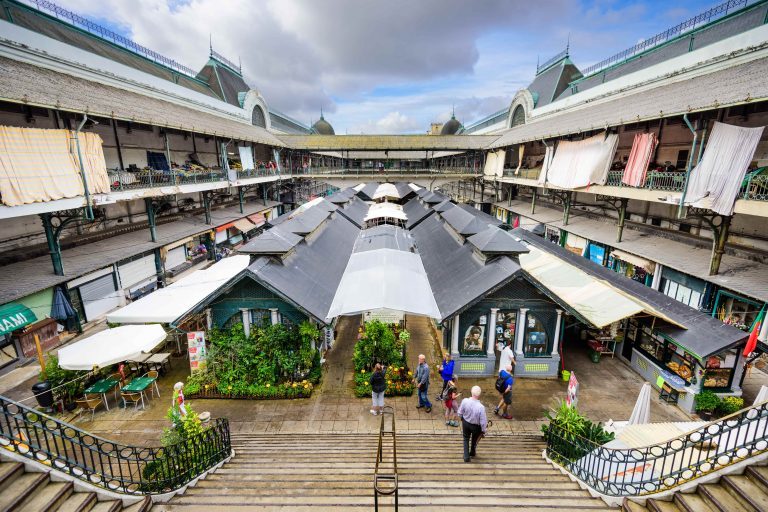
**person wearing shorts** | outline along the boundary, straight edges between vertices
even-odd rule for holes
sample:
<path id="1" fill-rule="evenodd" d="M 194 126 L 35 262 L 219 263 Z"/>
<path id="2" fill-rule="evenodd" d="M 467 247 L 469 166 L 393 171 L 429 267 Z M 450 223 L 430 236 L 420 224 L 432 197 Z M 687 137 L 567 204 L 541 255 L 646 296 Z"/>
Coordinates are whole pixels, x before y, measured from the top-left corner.
<path id="1" fill-rule="evenodd" d="M 372 408 L 370 411 L 371 414 L 376 415 L 381 414 L 384 404 L 384 396 L 386 389 L 386 382 L 383 370 L 380 362 L 375 364 L 374 371 L 369 380 L 372 391 Z"/>
<path id="2" fill-rule="evenodd" d="M 507 365 L 504 369 L 499 372 L 499 377 L 505 379 L 505 391 L 501 393 L 501 398 L 498 405 L 494 410 L 495 414 L 499 415 L 501 409 L 501 417 L 507 419 L 512 419 L 512 416 L 510 415 L 508 410 L 512 400 L 512 388 L 514 381 L 512 374 L 512 365 Z"/>
<path id="3" fill-rule="evenodd" d="M 445 424 L 448 426 L 459 427 L 458 418 L 458 398 L 460 395 L 456 387 L 455 382 L 452 378 L 447 383 L 444 395 L 445 418 L 446 420 Z"/>

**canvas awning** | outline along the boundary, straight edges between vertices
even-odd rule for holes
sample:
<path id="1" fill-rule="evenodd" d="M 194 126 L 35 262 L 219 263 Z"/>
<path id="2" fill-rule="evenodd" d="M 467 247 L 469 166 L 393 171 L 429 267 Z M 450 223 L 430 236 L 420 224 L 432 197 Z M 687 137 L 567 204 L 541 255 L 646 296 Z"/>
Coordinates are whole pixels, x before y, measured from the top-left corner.
<path id="1" fill-rule="evenodd" d="M 140 354 L 149 352 L 166 339 L 166 333 L 162 326 L 156 324 L 152 325 L 133 325 L 116 327 L 102 331 L 82 340 L 60 349 L 58 353 L 60 368 L 68 370 L 91 370 L 95 368 L 102 368 L 138 357 Z"/>
<path id="2" fill-rule="evenodd" d="M 156 323 L 172 323 L 180 318 L 233 277 L 245 269 L 250 261 L 250 256 L 244 255 L 236 255 L 224 259 L 206 269 L 197 271 L 165 288 L 160 289 L 138 300 L 107 315 L 107 321 L 112 323 L 127 324 Z"/>
<path id="3" fill-rule="evenodd" d="M 407 217 L 403 210 L 402 206 L 391 203 L 380 203 L 371 205 L 364 219 L 364 221 L 381 218 L 392 218 L 406 221 Z"/>
<path id="4" fill-rule="evenodd" d="M 351 256 L 335 294 L 328 315 L 328 319 L 343 315 L 359 314 L 364 312 L 383 308 L 437 319 L 441 318 L 427 275 L 419 255 L 408 251 L 388 249 L 379 249 L 355 253 Z"/>
<path id="5" fill-rule="evenodd" d="M 386 197 L 396 198 L 396 199 L 400 198 L 400 194 L 394 184 L 390 183 L 381 183 L 376 189 L 373 195 L 372 199 L 378 199 Z"/>
<path id="6" fill-rule="evenodd" d="M 14 331 L 37 321 L 36 315 L 28 308 L 23 305 L 11 303 L 0 306 L 0 335 L 9 334 Z"/>
<path id="7" fill-rule="evenodd" d="M 617 249 L 613 249 L 611 254 L 614 258 L 631 264 L 637 267 L 642 267 L 647 273 L 654 273 L 656 268 L 656 263 L 635 255 Z"/>
<path id="8" fill-rule="evenodd" d="M 522 269 L 541 286 L 559 298 L 565 304 L 590 323 L 597 327 L 604 327 L 618 321 L 643 312 L 680 326 L 665 315 L 642 301 L 612 286 L 607 282 L 591 275 L 559 258 L 543 251 L 529 244 L 530 253 L 519 253 L 519 259 Z"/>
<path id="9" fill-rule="evenodd" d="M 253 223 L 256 227 L 259 227 L 266 223 L 266 218 L 264 214 L 258 213 L 256 214 L 250 215 L 247 217 L 249 221 Z"/>
<path id="10" fill-rule="evenodd" d="M 235 221 L 234 220 L 233 224 L 237 229 L 244 233 L 246 233 L 256 228 L 256 226 L 247 219 L 239 219 Z"/>

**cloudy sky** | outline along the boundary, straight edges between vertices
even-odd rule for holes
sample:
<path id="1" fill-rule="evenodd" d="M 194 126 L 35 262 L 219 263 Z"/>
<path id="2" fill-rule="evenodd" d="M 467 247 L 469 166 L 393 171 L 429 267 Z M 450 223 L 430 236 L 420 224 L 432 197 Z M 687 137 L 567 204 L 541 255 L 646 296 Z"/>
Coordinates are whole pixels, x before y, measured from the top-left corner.
<path id="1" fill-rule="evenodd" d="M 321 107 L 337 133 L 423 133 L 431 122 L 447 121 L 454 106 L 459 119 L 467 124 L 508 106 L 516 91 L 532 81 L 537 63 L 563 50 L 570 36 L 571 57 L 578 66 L 586 67 L 715 5 L 718 0 L 379 0 L 100 0 L 58 0 L 58 3 L 126 35 L 140 43 L 197 70 L 206 62 L 210 36 L 215 50 L 236 62 L 241 59 L 247 82 L 262 92 L 270 106 L 308 124 L 318 118 Z"/>

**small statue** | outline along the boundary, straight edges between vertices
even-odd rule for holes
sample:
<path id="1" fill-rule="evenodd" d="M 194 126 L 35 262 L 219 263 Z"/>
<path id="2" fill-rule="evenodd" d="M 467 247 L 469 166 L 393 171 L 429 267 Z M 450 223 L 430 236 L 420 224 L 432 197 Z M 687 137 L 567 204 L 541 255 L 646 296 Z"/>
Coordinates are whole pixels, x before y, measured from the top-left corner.
<path id="1" fill-rule="evenodd" d="M 183 391 L 183 382 L 177 382 L 174 386 L 173 398 L 173 402 L 172 407 L 178 412 L 179 416 L 183 418 L 187 413 Z"/>

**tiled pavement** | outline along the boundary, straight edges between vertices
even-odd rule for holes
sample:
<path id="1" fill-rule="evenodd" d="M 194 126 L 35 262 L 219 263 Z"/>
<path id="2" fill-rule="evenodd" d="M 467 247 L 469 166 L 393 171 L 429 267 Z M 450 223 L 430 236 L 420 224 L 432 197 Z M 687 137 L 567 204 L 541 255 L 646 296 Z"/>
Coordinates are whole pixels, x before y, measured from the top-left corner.
<path id="1" fill-rule="evenodd" d="M 0 305 L 70 280 L 130 257 L 206 231 L 212 228 L 270 208 L 278 204 L 273 201 L 267 201 L 266 207 L 261 201 L 246 203 L 242 215 L 238 206 L 234 206 L 213 210 L 211 214 L 211 224 L 206 224 L 204 215 L 196 215 L 157 226 L 157 242 L 152 242 L 147 228 L 61 251 L 65 276 L 55 276 L 49 255 L 42 256 L 0 267 Z"/>

